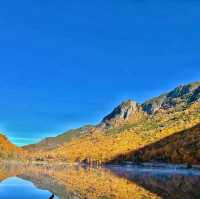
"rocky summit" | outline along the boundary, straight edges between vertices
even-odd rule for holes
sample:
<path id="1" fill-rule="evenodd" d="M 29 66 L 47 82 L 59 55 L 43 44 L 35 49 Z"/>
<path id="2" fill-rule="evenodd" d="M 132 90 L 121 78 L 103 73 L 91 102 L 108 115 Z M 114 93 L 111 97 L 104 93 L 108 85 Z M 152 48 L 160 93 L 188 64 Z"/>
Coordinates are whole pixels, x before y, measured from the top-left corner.
<path id="1" fill-rule="evenodd" d="M 149 114 L 152 114 L 161 109 L 167 109 L 177 107 L 177 106 L 182 107 L 190 105 L 191 103 L 199 100 L 200 98 L 200 81 L 194 83 L 186 85 L 181 85 L 176 88 L 173 90 L 165 94 L 163 94 L 158 97 L 152 98 L 154 99 L 149 100 L 142 104 L 143 110 Z"/>

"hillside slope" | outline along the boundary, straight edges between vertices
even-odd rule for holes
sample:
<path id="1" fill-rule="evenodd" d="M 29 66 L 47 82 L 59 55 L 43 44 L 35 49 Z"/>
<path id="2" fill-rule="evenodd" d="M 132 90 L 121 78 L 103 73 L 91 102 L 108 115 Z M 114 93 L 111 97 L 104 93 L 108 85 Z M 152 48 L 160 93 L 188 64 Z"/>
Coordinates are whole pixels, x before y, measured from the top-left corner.
<path id="1" fill-rule="evenodd" d="M 129 160 L 137 162 L 143 162 L 158 161 L 178 163 L 199 164 L 200 164 L 200 123 L 198 123 L 198 124 L 191 128 L 177 132 L 160 140 L 150 144 L 137 150 L 133 151 L 115 158 L 113 161 L 120 162 L 120 161 Z"/>
<path id="2" fill-rule="evenodd" d="M 22 147 L 28 151 L 36 151 L 41 150 L 46 151 L 54 149 L 67 142 L 69 142 L 75 139 L 79 138 L 85 134 L 86 133 L 92 132 L 94 130 L 94 126 L 90 125 L 88 125 L 77 129 L 73 129 L 66 132 L 62 134 L 55 137 L 50 137 L 46 138 L 38 143 L 36 144 L 32 144 Z"/>
<path id="3" fill-rule="evenodd" d="M 183 111 L 177 112 L 171 112 L 165 113 L 165 118 L 163 118 L 163 113 L 158 114 L 155 116 L 147 120 L 138 122 L 138 123 L 126 125 L 119 129 L 112 129 L 107 131 L 103 133 L 100 131 L 94 134 L 90 135 L 85 135 L 84 137 L 74 140 L 46 153 L 40 154 L 45 156 L 45 158 L 59 159 L 67 161 L 92 162 L 105 163 L 110 162 L 116 160 L 121 160 L 121 156 L 126 160 L 133 160 L 134 158 L 130 157 L 130 152 L 136 151 L 140 148 L 161 140 L 168 136 L 172 135 L 183 130 L 191 128 L 196 125 L 200 123 L 200 102 L 192 105 L 189 109 Z M 200 148 L 194 149 L 199 152 Z M 178 163 L 185 163 L 185 159 L 184 161 Z"/>
<path id="4" fill-rule="evenodd" d="M 23 151 L 22 149 L 17 147 L 8 140 L 4 135 L 0 134 L 0 159 L 6 159 L 17 158 L 21 156 Z"/>
<path id="5" fill-rule="evenodd" d="M 79 130 L 63 136 L 69 135 L 71 139 L 66 140 L 59 142 L 58 137 L 52 138 L 53 142 L 58 140 L 58 144 L 47 151 L 43 149 L 46 148 L 41 143 L 38 145 L 34 145 L 34 150 L 28 147 L 31 152 L 40 150 L 39 155 L 33 152 L 33 158 L 50 160 L 55 159 L 67 161 L 90 162 L 106 163 L 111 161 L 134 160 L 133 153 L 141 148 L 152 144 L 157 143 L 167 137 L 186 130 L 200 124 L 200 82 L 196 82 L 188 85 L 182 85 L 167 93 L 152 99 L 142 104 L 141 105 L 131 100 L 123 102 L 118 106 L 97 125 L 85 130 L 81 134 Z M 189 158 L 181 159 L 178 163 L 198 163 L 196 158 L 200 153 L 200 147 L 197 146 L 194 153 L 197 154 L 192 156 L 190 161 Z M 173 163 L 183 153 L 176 153 L 177 158 L 168 158 L 164 160 Z M 183 142 L 189 142 L 192 138 L 184 140 L 180 135 L 179 139 L 183 140 Z M 199 130 L 198 128 L 194 128 L 194 135 L 197 135 Z M 164 147 L 163 154 L 166 149 L 161 141 L 160 148 Z M 151 152 L 155 150 L 159 151 L 157 147 L 154 147 Z"/>

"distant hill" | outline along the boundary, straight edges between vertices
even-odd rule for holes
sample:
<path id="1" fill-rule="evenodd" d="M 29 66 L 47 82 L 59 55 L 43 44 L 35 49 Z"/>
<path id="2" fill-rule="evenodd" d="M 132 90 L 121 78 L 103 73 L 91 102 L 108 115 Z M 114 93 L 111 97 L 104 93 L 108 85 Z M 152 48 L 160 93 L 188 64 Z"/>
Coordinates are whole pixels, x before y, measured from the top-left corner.
<path id="1" fill-rule="evenodd" d="M 25 149 L 30 151 L 39 150 L 44 150 L 46 151 L 57 148 L 59 146 L 67 142 L 69 142 L 75 139 L 80 138 L 83 134 L 88 133 L 93 131 L 94 127 L 95 126 L 89 125 L 76 129 L 73 129 L 66 132 L 62 134 L 55 137 L 50 137 L 46 138 L 40 142 L 36 144 L 27 145 L 23 147 Z"/>
<path id="2" fill-rule="evenodd" d="M 66 161 L 91 162 L 105 163 L 113 161 L 122 161 L 122 159 L 134 161 L 136 158 L 133 157 L 134 151 L 138 151 L 139 149 L 149 145 L 154 146 L 153 143 L 158 143 L 161 141 L 159 149 L 155 146 L 156 154 L 164 147 L 162 151 L 165 155 L 166 149 L 162 141 L 165 137 L 176 135 L 178 132 L 185 136 L 184 131 L 189 131 L 195 126 L 200 124 L 200 81 L 186 85 L 181 85 L 171 91 L 149 100 L 141 104 L 131 100 L 124 101 L 109 114 L 103 118 L 101 122 L 95 126 L 88 126 L 73 130 L 70 131 L 53 138 L 48 138 L 37 144 L 23 147 L 30 152 L 36 152 L 40 151 L 40 153 L 34 153 L 34 158 L 45 159 L 49 160 L 58 159 Z M 191 154 L 191 159 L 181 159 L 178 163 L 186 163 L 187 161 L 191 163 L 197 163 L 196 155 L 200 155 L 200 147 L 197 146 Z M 195 143 L 200 137 L 186 139 L 178 135 L 179 143 L 191 141 L 190 139 L 194 140 Z M 194 128 L 191 132 L 195 131 L 194 135 L 198 135 L 199 129 L 200 128 Z M 162 159 L 173 163 L 176 158 L 166 159 Z M 168 145 L 168 147 L 174 147 L 174 145 Z M 150 150 L 153 154 L 154 148 Z M 178 153 L 177 156 L 181 154 L 183 153 Z M 193 153 L 197 154 L 192 156 Z"/>

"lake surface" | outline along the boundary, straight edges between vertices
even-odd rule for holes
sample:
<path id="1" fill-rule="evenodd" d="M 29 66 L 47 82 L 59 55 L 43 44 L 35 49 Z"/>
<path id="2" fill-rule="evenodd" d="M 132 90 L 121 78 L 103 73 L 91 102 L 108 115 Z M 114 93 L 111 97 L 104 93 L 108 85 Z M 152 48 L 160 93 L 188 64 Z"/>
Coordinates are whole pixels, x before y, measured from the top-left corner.
<path id="1" fill-rule="evenodd" d="M 160 198 L 165 199 L 200 199 L 200 169 L 187 169 L 179 166 L 163 165 L 144 165 L 140 166 L 128 165 L 121 166 L 117 165 L 111 165 L 104 167 L 93 167 L 73 165 L 49 165 L 45 164 L 41 165 L 37 165 L 9 163 L 0 163 L 0 198 L 5 199 L 48 199 L 52 193 L 56 193 L 54 199 L 137 199 L 156 199 Z"/>
<path id="2" fill-rule="evenodd" d="M 49 191 L 36 188 L 31 182 L 15 177 L 11 177 L 7 179 L 0 184 L 0 198 L 5 199 L 12 199 L 16 198 L 23 199 L 21 198 L 28 199 L 36 199 L 34 198 L 40 199 L 47 198 L 47 199 L 52 195 Z M 58 199 L 58 197 L 53 197 L 56 199 Z"/>

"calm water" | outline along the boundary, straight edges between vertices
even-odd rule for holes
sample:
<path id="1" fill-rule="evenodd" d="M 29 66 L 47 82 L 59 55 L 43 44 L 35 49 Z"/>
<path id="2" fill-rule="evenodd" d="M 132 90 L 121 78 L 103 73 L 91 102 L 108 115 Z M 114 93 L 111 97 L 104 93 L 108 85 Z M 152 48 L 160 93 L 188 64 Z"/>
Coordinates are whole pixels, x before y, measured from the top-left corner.
<path id="1" fill-rule="evenodd" d="M 23 165 L 6 163 L 0 163 L 0 199 L 48 199 L 52 193 L 56 193 L 54 199 L 113 199 L 155 199 L 159 198 L 166 199 L 200 199 L 200 170 L 196 169 L 185 169 L 180 167 L 176 167 L 168 165 L 164 167 L 162 166 L 133 166 L 128 165 L 124 166 L 108 166 L 104 168 L 63 165 L 56 165 L 52 166 L 48 165 Z"/>
<path id="2" fill-rule="evenodd" d="M 25 199 L 36 199 L 34 198 L 41 199 L 47 199 L 52 195 L 49 191 L 36 188 L 31 182 L 15 177 L 10 177 L 2 182 L 0 185 L 0 198 L 5 199 L 12 199 L 16 198 Z M 53 197 L 56 199 L 58 199 L 58 197 Z"/>

